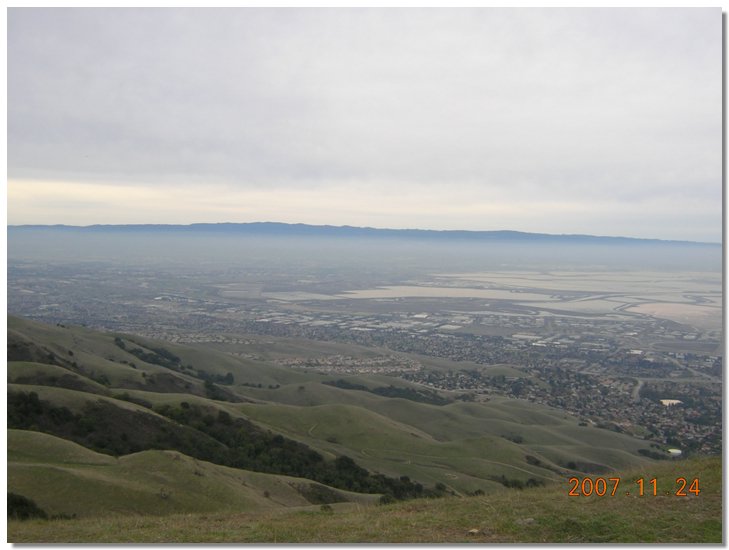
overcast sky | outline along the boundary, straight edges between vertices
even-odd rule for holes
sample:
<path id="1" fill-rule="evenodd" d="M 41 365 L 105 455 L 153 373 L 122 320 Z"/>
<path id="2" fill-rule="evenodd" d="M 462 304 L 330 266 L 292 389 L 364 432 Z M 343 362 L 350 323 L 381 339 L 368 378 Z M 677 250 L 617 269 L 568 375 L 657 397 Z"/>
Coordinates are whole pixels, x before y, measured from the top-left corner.
<path id="1" fill-rule="evenodd" d="M 720 242 L 721 238 L 721 84 L 722 54 L 720 9 L 270 9 L 8 9 L 8 224 L 172 223 L 274 221 L 382 227 L 485 230 L 504 229 L 552 233 L 581 233 Z"/>

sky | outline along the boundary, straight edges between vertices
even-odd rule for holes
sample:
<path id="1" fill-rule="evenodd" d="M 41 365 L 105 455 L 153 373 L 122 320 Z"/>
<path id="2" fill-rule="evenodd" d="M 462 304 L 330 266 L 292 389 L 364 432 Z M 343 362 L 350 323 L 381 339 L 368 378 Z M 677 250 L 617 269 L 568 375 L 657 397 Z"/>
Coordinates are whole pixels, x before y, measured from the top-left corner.
<path id="1" fill-rule="evenodd" d="M 605 235 L 720 242 L 722 238 L 722 45 L 720 8 L 607 9 L 383 8 L 278 9 L 272 8 L 205 9 L 9 8 L 7 22 L 8 224 L 188 223 L 269 221 L 396 228 L 498 230 Z"/>

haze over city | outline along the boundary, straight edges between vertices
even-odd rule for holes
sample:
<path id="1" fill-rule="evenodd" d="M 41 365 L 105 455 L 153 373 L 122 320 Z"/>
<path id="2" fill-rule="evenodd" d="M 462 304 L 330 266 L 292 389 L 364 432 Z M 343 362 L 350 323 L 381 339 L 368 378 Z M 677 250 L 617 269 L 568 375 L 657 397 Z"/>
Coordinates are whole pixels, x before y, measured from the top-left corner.
<path id="1" fill-rule="evenodd" d="M 606 235 L 721 242 L 721 168 L 722 26 L 720 9 L 135 9 L 10 9 L 8 13 L 8 224 L 180 223 L 264 221 L 399 228 L 499 230 Z"/>

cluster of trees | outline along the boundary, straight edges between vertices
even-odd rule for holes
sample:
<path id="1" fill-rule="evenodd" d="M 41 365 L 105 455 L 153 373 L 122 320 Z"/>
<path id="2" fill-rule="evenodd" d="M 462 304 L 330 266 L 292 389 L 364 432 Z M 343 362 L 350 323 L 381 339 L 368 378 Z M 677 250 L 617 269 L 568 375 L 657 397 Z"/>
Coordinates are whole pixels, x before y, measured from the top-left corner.
<path id="1" fill-rule="evenodd" d="M 224 375 L 212 374 L 197 368 L 197 378 L 207 382 L 217 383 L 225 385 L 230 385 L 234 384 L 234 376 L 230 371 Z"/>
<path id="2" fill-rule="evenodd" d="M 369 388 L 363 385 L 349 382 L 343 379 L 339 379 L 334 381 L 325 381 L 322 383 L 343 389 L 364 391 L 385 397 L 396 398 L 401 398 L 423 403 L 441 406 L 449 403 L 452 401 L 441 396 L 433 390 L 396 387 L 391 385 L 372 388 Z"/>
<path id="3" fill-rule="evenodd" d="M 201 459 L 211 461 L 225 451 L 224 445 L 203 433 L 186 426 L 178 426 L 166 419 L 140 411 L 123 409 L 103 400 L 86 402 L 79 412 L 75 413 L 66 407 L 57 406 L 46 400 L 41 400 L 36 392 L 8 392 L 8 428 L 39 431 L 70 440 L 95 451 L 115 456 L 123 455 L 150 449 L 173 449 Z"/>
<path id="4" fill-rule="evenodd" d="M 127 347 L 125 342 L 120 337 L 116 337 L 114 341 L 117 346 L 145 362 L 152 364 L 156 364 L 172 370 L 180 370 L 181 366 L 181 359 L 173 353 L 164 348 L 151 348 L 147 351 L 140 347 Z"/>
<path id="5" fill-rule="evenodd" d="M 96 451 L 117 456 L 150 449 L 175 450 L 196 458 L 223 465 L 248 470 L 307 478 L 334 487 L 362 493 L 381 493 L 393 501 L 421 497 L 437 497 L 445 494 L 445 487 L 427 488 L 405 476 L 394 478 L 368 472 L 348 456 L 340 456 L 333 460 L 325 460 L 323 456 L 304 444 L 263 429 L 242 418 L 234 418 L 225 411 L 184 402 L 177 405 L 162 405 L 153 409 L 165 418 L 143 412 L 123 409 L 103 400 L 85 402 L 79 413 L 42 399 L 34 392 L 9 392 L 8 397 L 8 428 L 40 431 L 71 440 Z"/>
<path id="6" fill-rule="evenodd" d="M 210 461 L 237 468 L 306 478 L 334 487 L 358 492 L 386 494 L 397 500 L 427 496 L 441 496 L 442 492 L 432 489 L 427 489 L 406 477 L 392 478 L 379 474 L 373 475 L 346 456 L 341 456 L 332 461 L 326 461 L 323 456 L 304 444 L 260 428 L 243 418 L 233 418 L 225 411 L 215 411 L 182 401 L 179 406 L 163 405 L 154 409 L 158 413 L 204 433 L 225 446 L 226 451 Z"/>
<path id="7" fill-rule="evenodd" d="M 133 355 L 144 362 L 151 364 L 155 364 L 174 371 L 184 373 L 206 382 L 206 388 L 209 396 L 215 399 L 222 399 L 223 393 L 219 392 L 215 392 L 213 387 L 207 384 L 208 383 L 214 384 L 231 385 L 235 382 L 233 373 L 229 372 L 224 375 L 211 373 L 201 369 L 197 369 L 190 365 L 183 365 L 181 358 L 165 348 L 159 347 L 151 347 L 146 350 L 141 347 L 128 347 L 122 338 L 116 337 L 114 341 L 119 348 Z"/>
<path id="8" fill-rule="evenodd" d="M 532 477 L 528 478 L 526 482 L 519 479 L 513 479 L 507 478 L 503 474 L 499 476 L 495 476 L 491 477 L 491 479 L 500 483 L 506 487 L 509 488 L 521 489 L 542 486 L 545 486 L 545 482 Z"/>
<path id="9" fill-rule="evenodd" d="M 27 429 L 52 433 L 55 427 L 76 421 L 80 418 L 65 407 L 56 407 L 45 401 L 41 401 L 36 392 L 8 392 L 7 415 L 8 429 Z"/>
<path id="10" fill-rule="evenodd" d="M 7 515 L 8 519 L 22 520 L 35 519 L 72 519 L 76 517 L 76 514 L 59 514 L 49 515 L 32 500 L 22 495 L 8 491 L 7 496 Z"/>
<path id="11" fill-rule="evenodd" d="M 8 519 L 16 519 L 23 520 L 36 518 L 48 519 L 48 514 L 38 506 L 34 501 L 24 496 L 11 492 L 7 492 L 7 515 Z"/>

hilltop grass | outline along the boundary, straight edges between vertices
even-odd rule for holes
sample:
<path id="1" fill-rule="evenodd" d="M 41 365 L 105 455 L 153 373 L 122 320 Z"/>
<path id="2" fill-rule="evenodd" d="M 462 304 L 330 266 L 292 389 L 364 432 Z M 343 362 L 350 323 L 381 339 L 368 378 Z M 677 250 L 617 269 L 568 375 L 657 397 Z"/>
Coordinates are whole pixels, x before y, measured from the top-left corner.
<path id="1" fill-rule="evenodd" d="M 622 475 L 619 495 L 611 496 L 569 497 L 569 483 L 554 487 L 502 492 L 491 496 L 411 501 L 384 506 L 334 506 L 333 511 L 313 510 L 177 515 L 158 517 L 115 517 L 72 520 L 8 521 L 8 540 L 15 543 L 90 542 L 144 543 L 165 542 L 293 543 L 298 542 L 333 543 L 378 542 L 449 543 L 470 542 L 593 543 L 600 542 L 623 543 L 650 542 L 671 543 L 722 543 L 721 460 L 715 457 L 652 465 L 647 469 Z M 700 478 L 701 494 L 684 497 L 675 496 L 675 477 Z M 658 479 L 658 496 L 638 496 L 633 480 L 638 477 Z"/>
<path id="2" fill-rule="evenodd" d="M 571 461 L 583 463 L 608 464 L 615 469 L 629 469 L 648 463 L 645 459 L 629 452 L 648 445 L 644 442 L 621 434 L 578 425 L 574 418 L 565 419 L 553 412 L 526 406 L 521 410 L 500 399 L 484 405 L 458 403 L 441 407 L 401 400 L 383 399 L 381 406 L 373 406 L 371 410 L 344 404 L 301 407 L 271 403 L 259 404 L 235 404 L 236 408 L 254 421 L 324 451 L 349 454 L 365 467 L 391 475 L 407 475 L 420 480 L 433 479 L 461 492 L 491 488 L 491 476 L 502 474 L 525 482 L 530 477 L 541 479 L 554 479 L 554 469 L 561 469 Z M 526 460 L 527 455 L 536 455 L 542 461 L 540 466 L 530 465 Z M 521 444 L 514 443 L 508 437 L 520 437 Z M 481 478 L 474 484 L 470 477 Z M 308 385 L 300 394 L 310 391 Z"/>
<path id="3" fill-rule="evenodd" d="M 31 499 L 50 516 L 59 515 L 87 518 L 112 515 L 164 515 L 188 513 L 258 512 L 268 509 L 311 505 L 302 488 L 322 485 L 307 479 L 230 468 L 195 459 L 175 451 L 144 451 L 117 458 L 92 451 L 74 443 L 48 434 L 21 430 L 8 430 L 8 490 Z M 376 502 L 380 495 L 354 493 L 344 490 L 330 489 L 340 500 L 358 503 Z"/>

